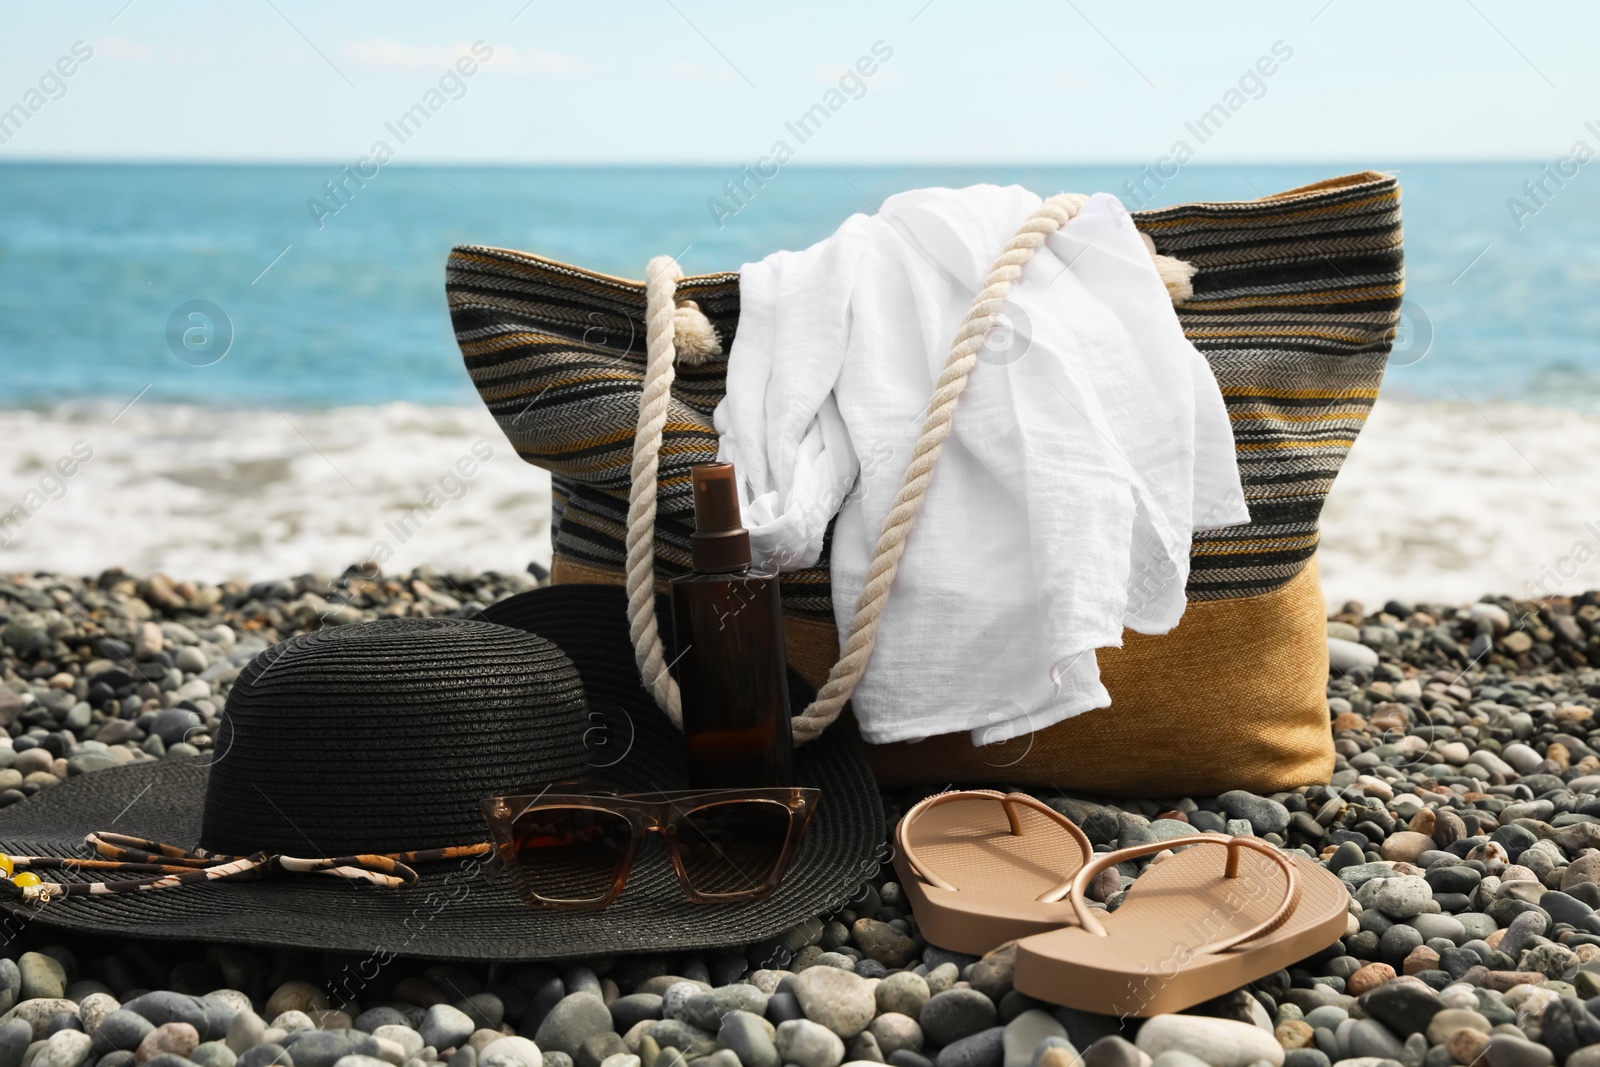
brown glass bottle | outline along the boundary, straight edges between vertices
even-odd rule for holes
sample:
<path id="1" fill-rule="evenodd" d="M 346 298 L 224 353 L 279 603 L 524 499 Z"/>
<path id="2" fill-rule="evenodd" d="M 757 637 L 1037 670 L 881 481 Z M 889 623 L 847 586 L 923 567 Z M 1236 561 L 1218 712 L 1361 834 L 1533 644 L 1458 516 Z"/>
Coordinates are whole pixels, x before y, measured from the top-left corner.
<path id="1" fill-rule="evenodd" d="M 702 464 L 691 468 L 696 527 L 692 539 L 693 572 L 670 582 L 678 660 L 675 669 L 680 689 L 691 784 L 695 789 L 793 785 L 791 728 L 778 575 L 752 572 L 749 538 L 742 524 L 733 467 L 729 464 Z"/>

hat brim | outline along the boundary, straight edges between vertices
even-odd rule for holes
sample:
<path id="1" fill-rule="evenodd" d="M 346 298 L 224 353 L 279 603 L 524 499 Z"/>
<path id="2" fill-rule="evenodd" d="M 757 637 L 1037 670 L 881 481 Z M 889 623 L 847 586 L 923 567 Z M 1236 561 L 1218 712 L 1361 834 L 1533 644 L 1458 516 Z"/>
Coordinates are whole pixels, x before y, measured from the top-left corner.
<path id="1" fill-rule="evenodd" d="M 531 910 L 523 906 L 506 872 L 494 861 L 457 861 L 421 866 L 419 885 L 401 891 L 359 885 L 325 875 L 281 875 L 258 881 L 193 884 L 171 889 L 59 899 L 39 908 L 9 907 L 31 921 L 78 932 L 130 937 L 230 943 L 453 960 L 551 960 L 616 953 L 693 951 L 743 945 L 774 937 L 801 921 L 835 910 L 878 868 L 885 832 L 880 796 L 853 739 L 837 728 L 795 753 L 798 783 L 823 791 L 817 811 L 798 855 L 778 890 L 765 900 L 731 905 L 698 905 L 685 899 L 660 844 L 648 841 L 619 900 L 601 912 Z M 210 762 L 180 757 L 87 773 L 0 812 L 0 849 L 9 855 L 87 856 L 85 833 L 109 830 L 190 848 L 198 838 Z M 590 715 L 609 746 L 595 761 L 596 775 L 626 790 L 683 788 L 682 737 L 653 706 L 641 707 L 627 686 L 595 686 Z M 579 606 L 566 590 L 537 604 L 541 610 Z M 598 668 L 594 659 L 577 647 L 567 650 L 586 676 Z M 610 607 L 612 590 L 595 589 L 593 607 Z M 305 856 L 321 856 L 314 840 L 306 840 Z"/>

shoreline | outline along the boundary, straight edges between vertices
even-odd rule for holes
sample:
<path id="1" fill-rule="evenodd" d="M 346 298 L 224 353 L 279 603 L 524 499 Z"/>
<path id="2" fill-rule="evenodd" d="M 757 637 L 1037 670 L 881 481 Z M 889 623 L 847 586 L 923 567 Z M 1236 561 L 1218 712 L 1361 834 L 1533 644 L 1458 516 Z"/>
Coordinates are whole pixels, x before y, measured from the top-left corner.
<path id="1" fill-rule="evenodd" d="M 213 582 L 236 576 L 251 580 L 312 572 L 330 574 L 387 550 L 386 571 L 431 564 L 441 571 L 517 570 L 550 563 L 548 476 L 516 456 L 482 407 L 427 407 L 406 403 L 312 411 L 218 410 L 141 402 L 119 413 L 115 405 L 76 405 L 43 410 L 0 409 L 0 437 L 27 443 L 0 460 L 0 522 L 31 494 L 35 508 L 20 527 L 0 529 L 0 570 L 95 574 L 110 566 Z M 1600 470 L 1584 460 L 1600 451 L 1600 416 L 1514 404 L 1380 400 L 1330 493 L 1322 515 L 1321 572 L 1330 609 L 1349 599 L 1465 604 L 1485 595 L 1573 594 L 1600 586 L 1600 504 Z M 57 486 L 54 473 L 64 460 L 77 469 Z M 73 448 L 93 456 L 77 462 Z"/>

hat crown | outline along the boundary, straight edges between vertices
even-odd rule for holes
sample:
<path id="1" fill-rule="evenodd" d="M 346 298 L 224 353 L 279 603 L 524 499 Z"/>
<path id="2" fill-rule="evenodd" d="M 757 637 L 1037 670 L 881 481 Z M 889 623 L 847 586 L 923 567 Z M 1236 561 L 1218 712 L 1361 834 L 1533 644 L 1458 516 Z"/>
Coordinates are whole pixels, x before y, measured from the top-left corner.
<path id="1" fill-rule="evenodd" d="M 394 619 L 314 631 L 271 647 L 248 664 L 232 688 L 217 735 L 199 842 L 202 849 L 231 855 L 262 851 L 312 857 L 409 851 L 475 843 L 487 839 L 478 801 L 531 782 L 561 780 L 584 774 L 587 707 L 579 675 L 560 648 L 533 634 L 475 619 Z"/>

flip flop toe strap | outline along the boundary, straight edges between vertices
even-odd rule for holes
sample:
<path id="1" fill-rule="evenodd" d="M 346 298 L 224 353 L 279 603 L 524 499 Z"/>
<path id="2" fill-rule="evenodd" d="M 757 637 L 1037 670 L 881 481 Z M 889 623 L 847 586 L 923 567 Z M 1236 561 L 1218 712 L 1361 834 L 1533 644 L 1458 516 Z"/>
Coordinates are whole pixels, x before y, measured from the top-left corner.
<path id="1" fill-rule="evenodd" d="M 1127 860 L 1162 851 L 1194 845 L 1226 846 L 1227 853 L 1224 877 L 1237 880 L 1241 875 L 1241 857 L 1246 849 L 1268 858 L 1277 866 L 1284 879 L 1284 890 L 1279 905 L 1265 920 L 1238 934 L 1207 943 L 1202 951 L 1218 953 L 1235 949 L 1278 930 L 1290 919 L 1299 903 L 1301 887 L 1294 861 L 1279 849 L 1256 838 L 1238 836 L 1230 838 L 1217 835 L 1202 834 L 1181 837 L 1100 854 L 1079 871 L 1065 891 L 1053 890 L 1051 900 L 1067 896 L 1079 926 L 1095 936 L 1108 936 L 1105 928 L 1093 909 L 1087 906 L 1085 895 L 1094 878 L 1107 869 Z"/>
<path id="2" fill-rule="evenodd" d="M 1068 818 L 1031 795 L 1017 792 L 1006 794 L 993 790 L 961 790 L 941 793 L 928 797 L 914 805 L 899 822 L 896 832 L 897 846 L 911 868 L 922 880 L 939 889 L 955 892 L 959 888 L 931 870 L 917 854 L 910 842 L 909 831 L 913 824 L 932 808 L 956 801 L 981 798 L 996 800 L 1002 805 L 1012 836 L 1024 836 L 1020 810 L 1024 806 L 1036 810 L 1066 830 L 1073 838 L 1086 864 L 1093 855 L 1093 847 L 1081 829 Z M 1059 895 L 1051 896 L 1057 890 L 1050 890 L 1038 897 L 1040 901 L 1061 899 Z M 1071 883 L 1067 881 L 1060 888 L 1063 893 Z"/>

